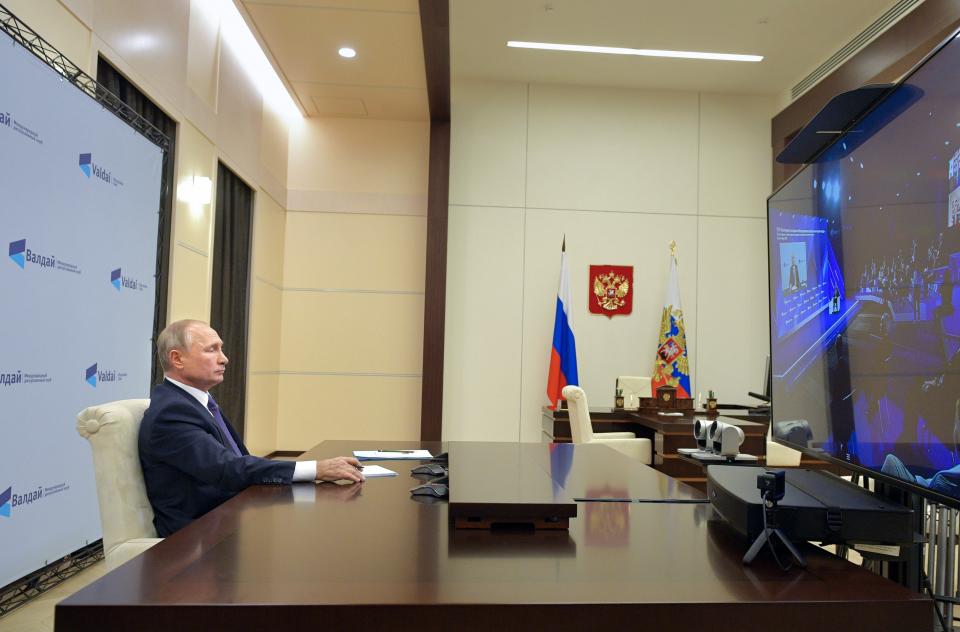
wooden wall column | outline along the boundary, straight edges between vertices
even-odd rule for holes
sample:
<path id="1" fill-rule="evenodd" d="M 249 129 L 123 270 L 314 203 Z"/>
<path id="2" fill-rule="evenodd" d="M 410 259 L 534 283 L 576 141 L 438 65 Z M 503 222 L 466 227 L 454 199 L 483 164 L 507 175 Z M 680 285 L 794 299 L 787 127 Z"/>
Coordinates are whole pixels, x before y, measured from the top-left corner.
<path id="1" fill-rule="evenodd" d="M 450 147 L 450 62 L 449 39 L 449 0 L 419 0 L 426 78 L 431 121 L 427 218 L 421 416 L 421 441 L 437 441 L 441 440 L 444 358 L 445 307 Z"/>

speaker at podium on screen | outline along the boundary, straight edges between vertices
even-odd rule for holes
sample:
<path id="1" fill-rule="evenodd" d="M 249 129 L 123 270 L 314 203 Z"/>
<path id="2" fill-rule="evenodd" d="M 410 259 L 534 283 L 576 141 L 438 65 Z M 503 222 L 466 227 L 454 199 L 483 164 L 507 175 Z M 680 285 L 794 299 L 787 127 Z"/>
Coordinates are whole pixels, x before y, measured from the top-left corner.
<path id="1" fill-rule="evenodd" d="M 651 381 L 651 377 L 631 376 L 618 376 L 616 384 L 617 392 L 622 393 L 624 409 L 635 410 L 639 408 L 640 398 L 647 398 L 652 397 Z"/>

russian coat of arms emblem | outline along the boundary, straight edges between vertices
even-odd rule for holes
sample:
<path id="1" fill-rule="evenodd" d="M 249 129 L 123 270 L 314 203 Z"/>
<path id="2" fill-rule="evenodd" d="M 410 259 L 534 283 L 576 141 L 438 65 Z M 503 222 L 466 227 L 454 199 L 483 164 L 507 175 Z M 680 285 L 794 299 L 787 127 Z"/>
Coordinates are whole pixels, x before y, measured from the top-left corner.
<path id="1" fill-rule="evenodd" d="M 591 291 L 592 295 L 589 300 L 590 312 L 605 315 L 611 318 L 615 315 L 626 315 L 632 311 L 632 300 L 633 270 L 632 266 L 590 265 Z"/>

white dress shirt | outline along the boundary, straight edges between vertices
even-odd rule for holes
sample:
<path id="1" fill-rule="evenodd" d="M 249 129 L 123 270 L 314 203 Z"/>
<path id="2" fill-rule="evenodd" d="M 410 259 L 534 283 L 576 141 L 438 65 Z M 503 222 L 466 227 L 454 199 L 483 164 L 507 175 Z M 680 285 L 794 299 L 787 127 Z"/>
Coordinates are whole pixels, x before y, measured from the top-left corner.
<path id="1" fill-rule="evenodd" d="M 310 461 L 296 461 L 292 482 L 313 482 L 316 478 L 317 467 L 315 459 Z M 192 396 L 213 416 L 208 407 L 209 397 L 209 393 L 180 382 L 165 375 L 166 380 L 185 391 Z"/>

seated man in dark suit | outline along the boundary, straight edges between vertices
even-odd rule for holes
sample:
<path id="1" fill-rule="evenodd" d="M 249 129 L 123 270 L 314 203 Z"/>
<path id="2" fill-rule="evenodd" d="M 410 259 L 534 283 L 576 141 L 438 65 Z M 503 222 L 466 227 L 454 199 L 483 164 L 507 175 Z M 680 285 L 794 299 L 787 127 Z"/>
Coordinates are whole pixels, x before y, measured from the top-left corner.
<path id="1" fill-rule="evenodd" d="M 152 390 L 150 407 L 145 412 L 139 432 L 139 454 L 148 496 L 154 512 L 154 524 L 159 536 L 166 537 L 227 500 L 250 485 L 261 484 L 286 484 L 303 481 L 364 481 L 359 461 L 349 456 L 317 461 L 273 461 L 249 455 L 241 439 L 223 416 L 208 390 L 222 381 L 228 360 L 223 352 L 221 339 L 215 331 L 202 321 L 182 320 L 170 324 L 157 338 L 157 350 L 166 379 Z"/>

